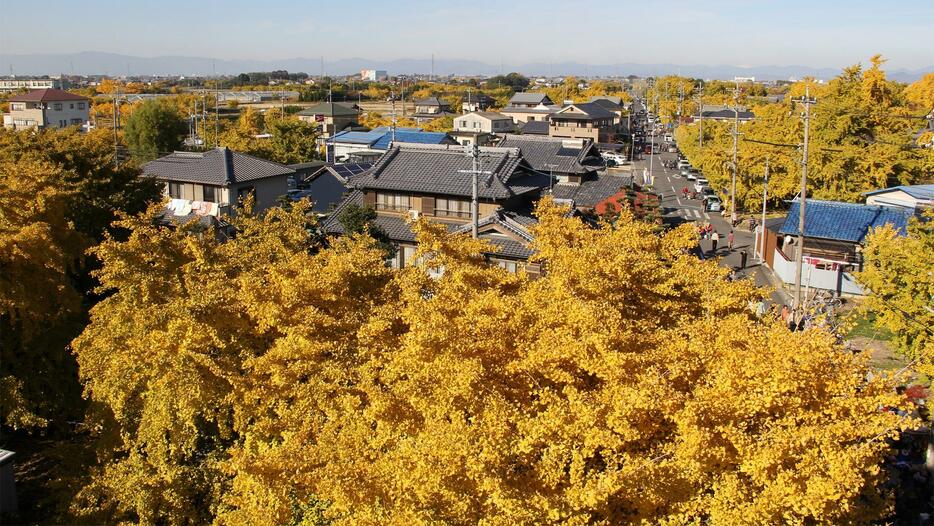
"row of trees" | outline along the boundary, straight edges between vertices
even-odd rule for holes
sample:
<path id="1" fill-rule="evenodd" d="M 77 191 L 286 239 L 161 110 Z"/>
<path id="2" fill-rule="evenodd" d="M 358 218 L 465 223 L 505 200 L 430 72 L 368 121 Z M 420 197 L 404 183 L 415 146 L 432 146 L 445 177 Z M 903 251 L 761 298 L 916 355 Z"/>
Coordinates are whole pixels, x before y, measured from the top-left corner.
<path id="1" fill-rule="evenodd" d="M 887 375 L 866 382 L 866 363 L 844 352 L 822 331 L 790 333 L 778 322 L 755 320 L 746 305 L 761 295 L 749 281 L 729 282 L 714 261 L 699 262 L 690 253 L 696 237 L 687 226 L 659 235 L 624 210 L 611 228 L 591 229 L 546 201 L 538 208 L 535 249 L 550 271 L 535 282 L 488 265 L 477 255 L 488 246 L 422 221 L 416 224 L 423 266 L 391 271 L 374 239 L 358 234 L 321 247 L 312 235 L 304 204 L 259 218 L 244 214 L 233 220 L 241 234 L 226 243 L 155 225 L 146 214 L 117 223 L 127 239 L 107 238 L 91 253 L 104 263 L 95 275 L 106 298 L 91 310 L 91 323 L 73 343 L 85 389 L 101 423 L 102 461 L 74 506 L 84 514 L 143 523 L 287 524 L 417 522 L 472 524 L 493 518 L 508 522 L 757 524 L 787 522 L 857 523 L 886 515 L 888 507 L 879 465 L 887 449 L 885 439 L 913 422 L 879 407 L 903 407 Z M 441 279 L 429 278 L 425 267 L 445 269 Z"/>
<path id="2" fill-rule="evenodd" d="M 862 200 L 864 192 L 893 185 L 927 183 L 934 168 L 934 150 L 919 147 L 914 136 L 926 123 L 924 117 L 932 108 L 923 106 L 932 82 L 929 78 L 908 87 L 886 79 L 881 58 L 873 57 L 871 67 L 864 69 L 858 65 L 845 69 L 841 75 L 823 85 L 802 81 L 791 86 L 783 102 L 752 105 L 757 119 L 741 126 L 737 160 L 738 170 L 736 196 L 738 209 L 756 210 L 761 204 L 763 174 L 766 158 L 770 165 L 769 193 L 771 205 L 776 206 L 797 194 L 800 185 L 801 153 L 796 147 L 803 135 L 803 122 L 791 99 L 803 95 L 807 85 L 818 103 L 811 113 L 808 174 L 810 195 L 816 198 L 857 202 Z M 703 126 L 703 145 L 701 149 L 698 124 L 680 126 L 675 134 L 679 147 L 695 167 L 702 169 L 714 188 L 728 193 L 732 171 L 730 163 L 732 155 L 732 122 L 704 121 Z M 669 108 L 673 101 L 667 98 L 661 106 Z"/>

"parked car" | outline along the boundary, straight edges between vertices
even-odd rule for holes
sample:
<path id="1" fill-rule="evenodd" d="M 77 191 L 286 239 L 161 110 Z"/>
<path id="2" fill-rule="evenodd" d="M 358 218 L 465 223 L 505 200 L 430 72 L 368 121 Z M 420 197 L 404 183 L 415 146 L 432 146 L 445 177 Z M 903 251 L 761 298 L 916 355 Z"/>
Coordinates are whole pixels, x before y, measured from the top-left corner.
<path id="1" fill-rule="evenodd" d="M 668 152 L 671 153 L 677 153 L 678 151 L 677 147 L 673 144 L 672 144 L 668 146 Z"/>
<path id="2" fill-rule="evenodd" d="M 696 173 L 689 170 L 687 171 L 682 170 L 681 174 L 688 180 L 690 181 L 694 181 L 698 178 Z"/>
<path id="3" fill-rule="evenodd" d="M 627 158 L 623 155 L 613 152 L 604 152 L 600 154 L 602 158 L 607 161 L 612 161 L 618 165 L 623 163 L 627 161 Z"/>
<path id="4" fill-rule="evenodd" d="M 700 177 L 702 178 L 696 178 L 694 185 L 695 190 L 700 193 L 702 193 L 705 187 L 708 187 L 708 179 Z"/>
<path id="5" fill-rule="evenodd" d="M 681 169 L 686 168 L 690 169 L 691 167 L 690 162 L 685 159 L 681 158 L 683 159 L 679 159 L 678 164 L 678 168 Z"/>
<path id="6" fill-rule="evenodd" d="M 705 201 L 705 211 L 711 212 L 718 212 L 722 210 L 722 203 L 719 197 L 715 195 L 708 197 Z"/>

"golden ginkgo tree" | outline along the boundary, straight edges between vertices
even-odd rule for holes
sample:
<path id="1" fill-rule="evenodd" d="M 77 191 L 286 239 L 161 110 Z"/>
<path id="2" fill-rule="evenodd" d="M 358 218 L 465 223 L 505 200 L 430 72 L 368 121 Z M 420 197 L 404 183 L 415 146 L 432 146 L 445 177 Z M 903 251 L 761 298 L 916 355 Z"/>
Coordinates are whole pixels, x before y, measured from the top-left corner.
<path id="1" fill-rule="evenodd" d="M 107 239 L 95 253 L 105 263 L 98 276 L 110 296 L 93 309 L 91 325 L 74 344 L 88 396 L 101 404 L 102 434 L 114 448 L 76 506 L 115 512 L 117 517 L 144 523 L 334 524 L 765 524 L 850 523 L 884 516 L 889 505 L 880 483 L 886 439 L 911 422 L 881 408 L 903 405 L 885 376 L 866 381 L 866 365 L 818 330 L 790 333 L 779 323 L 755 319 L 746 305 L 761 294 L 749 281 L 726 281 L 725 270 L 691 255 L 696 238 L 687 226 L 660 235 L 625 210 L 614 224 L 593 230 L 548 201 L 539 206 L 534 248 L 546 271 L 539 280 L 509 273 L 484 261 L 485 242 L 451 234 L 425 221 L 417 223 L 420 264 L 396 271 L 387 268 L 377 243 L 362 235 L 315 245 L 301 206 L 260 219 L 244 215 L 235 221 L 240 233 L 230 241 L 152 225 L 145 217 L 125 220 L 129 240 Z"/>

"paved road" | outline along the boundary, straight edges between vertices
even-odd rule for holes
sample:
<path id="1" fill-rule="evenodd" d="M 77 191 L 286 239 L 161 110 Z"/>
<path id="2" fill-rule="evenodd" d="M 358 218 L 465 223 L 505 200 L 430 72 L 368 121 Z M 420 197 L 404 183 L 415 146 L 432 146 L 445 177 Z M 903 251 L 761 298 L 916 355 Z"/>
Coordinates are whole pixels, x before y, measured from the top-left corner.
<path id="1" fill-rule="evenodd" d="M 734 268 L 741 277 L 752 276 L 758 285 L 772 288 L 776 287 L 769 270 L 761 265 L 753 255 L 754 233 L 731 228 L 727 217 L 722 217 L 720 212 L 706 212 L 700 199 L 685 199 L 682 195 L 682 189 L 686 186 L 693 191 L 693 182 L 681 177 L 678 171 L 664 168 L 661 161 L 665 159 L 672 160 L 677 158 L 675 153 L 660 153 L 633 162 L 635 181 L 644 184 L 643 169 L 651 167 L 651 175 L 647 178 L 654 183 L 655 191 L 660 194 L 665 223 L 674 226 L 686 222 L 690 222 L 698 225 L 709 222 L 719 234 L 720 240 L 716 254 L 712 250 L 712 243 L 709 239 L 700 241 L 699 257 L 705 258 L 718 257 L 722 266 Z M 791 297 L 782 290 L 776 289 L 771 296 L 773 302 L 790 304 Z M 734 233 L 734 247 L 731 251 L 727 245 L 727 235 L 732 229 Z M 747 252 L 747 263 L 745 268 L 740 269 L 742 249 Z M 724 208 L 728 210 L 729 206 L 728 193 L 719 192 L 724 201 Z M 659 147 L 661 137 L 656 137 L 655 146 Z M 650 162 L 650 157 L 654 157 L 654 162 Z"/>

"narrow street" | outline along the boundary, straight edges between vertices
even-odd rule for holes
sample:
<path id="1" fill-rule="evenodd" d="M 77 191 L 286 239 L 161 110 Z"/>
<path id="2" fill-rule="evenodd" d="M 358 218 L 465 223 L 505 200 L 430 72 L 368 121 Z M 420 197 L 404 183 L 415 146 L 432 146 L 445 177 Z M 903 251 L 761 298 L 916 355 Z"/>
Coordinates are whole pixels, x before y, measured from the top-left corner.
<path id="1" fill-rule="evenodd" d="M 645 185 L 647 179 L 653 184 L 655 190 L 661 197 L 661 205 L 665 225 L 676 226 L 689 221 L 696 226 L 709 222 L 720 237 L 716 253 L 712 252 L 712 242 L 709 238 L 700 242 L 699 258 L 717 257 L 721 266 L 736 269 L 738 277 L 752 277 L 758 286 L 776 289 L 771 294 L 772 303 L 787 304 L 791 301 L 790 295 L 777 287 L 770 277 L 770 271 L 762 265 L 754 255 L 755 232 L 731 228 L 729 221 L 729 192 L 717 191 L 723 200 L 724 216 L 719 212 L 705 212 L 703 202 L 699 199 L 684 198 L 682 192 L 685 187 L 690 191 L 694 189 L 694 183 L 681 176 L 678 170 L 665 168 L 662 160 L 677 160 L 677 154 L 664 152 L 645 156 L 633 163 L 633 174 L 637 183 Z M 731 229 L 734 233 L 734 247 L 731 251 L 728 246 L 728 235 Z M 746 268 L 740 269 L 741 253 L 744 249 L 747 254 Z M 664 142 L 657 136 L 655 146 L 660 150 Z M 642 174 L 651 167 L 651 172 L 648 179 Z"/>

